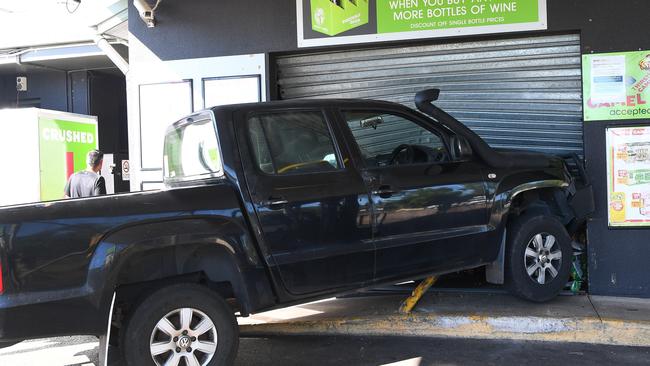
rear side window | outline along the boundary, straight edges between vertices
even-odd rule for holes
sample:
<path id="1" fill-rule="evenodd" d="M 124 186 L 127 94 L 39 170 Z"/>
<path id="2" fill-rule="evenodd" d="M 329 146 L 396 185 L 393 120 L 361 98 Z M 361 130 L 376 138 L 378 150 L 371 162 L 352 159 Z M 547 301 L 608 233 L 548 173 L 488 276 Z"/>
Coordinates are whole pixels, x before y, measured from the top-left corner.
<path id="1" fill-rule="evenodd" d="M 262 172 L 279 175 L 301 173 L 331 171 L 339 169 L 341 165 L 337 156 L 333 139 L 323 114 L 316 111 L 287 112 L 262 114 L 256 114 L 248 120 L 248 128 L 253 155 L 255 163 Z"/>
<path id="2" fill-rule="evenodd" d="M 165 180 L 179 181 L 199 179 L 212 176 L 220 175 L 222 171 L 221 157 L 215 129 L 211 119 L 206 119 L 188 123 L 178 123 L 169 129 L 166 135 L 163 160 L 164 176 Z"/>

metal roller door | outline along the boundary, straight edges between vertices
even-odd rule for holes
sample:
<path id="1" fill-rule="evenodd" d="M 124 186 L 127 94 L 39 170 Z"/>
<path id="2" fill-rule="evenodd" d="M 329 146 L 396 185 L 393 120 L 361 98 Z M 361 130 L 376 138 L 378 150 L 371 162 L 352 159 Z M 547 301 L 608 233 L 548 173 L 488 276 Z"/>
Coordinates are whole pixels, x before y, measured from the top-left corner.
<path id="1" fill-rule="evenodd" d="M 306 98 L 367 98 L 393 101 L 413 107 L 413 94 L 423 89 L 435 87 L 443 90 L 439 105 L 475 131 L 494 147 L 534 150 L 557 154 L 576 153 L 583 155 L 580 35 L 556 35 L 549 36 L 401 47 L 364 49 L 282 56 L 277 58 L 278 84 L 281 99 Z"/>

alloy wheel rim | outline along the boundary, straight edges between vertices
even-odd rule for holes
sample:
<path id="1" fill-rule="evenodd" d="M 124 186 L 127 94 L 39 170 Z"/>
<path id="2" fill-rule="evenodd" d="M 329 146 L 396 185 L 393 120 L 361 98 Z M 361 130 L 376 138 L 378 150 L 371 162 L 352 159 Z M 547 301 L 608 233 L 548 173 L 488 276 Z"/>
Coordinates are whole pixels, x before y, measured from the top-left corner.
<path id="1" fill-rule="evenodd" d="M 555 236 L 547 233 L 538 233 L 531 238 L 526 247 L 524 254 L 524 264 L 526 272 L 531 280 L 541 285 L 547 284 L 551 282 L 558 276 L 562 263 L 562 252 Z"/>
<path id="2" fill-rule="evenodd" d="M 217 331 L 213 321 L 204 313 L 194 308 L 180 308 L 170 312 L 159 320 L 154 327 L 150 337 L 150 354 L 156 366 L 176 366 L 180 365 L 191 366 L 205 366 L 211 361 L 217 349 Z"/>

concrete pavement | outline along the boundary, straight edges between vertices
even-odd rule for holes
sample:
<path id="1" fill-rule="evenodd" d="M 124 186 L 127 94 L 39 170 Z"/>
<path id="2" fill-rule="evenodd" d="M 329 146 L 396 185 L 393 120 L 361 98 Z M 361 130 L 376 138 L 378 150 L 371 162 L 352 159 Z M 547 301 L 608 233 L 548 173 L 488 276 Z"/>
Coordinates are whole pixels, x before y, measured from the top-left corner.
<path id="1" fill-rule="evenodd" d="M 243 337 L 301 335 L 409 336 L 420 337 L 446 337 L 472 339 L 499 339 L 589 343 L 596 344 L 636 346 L 650 346 L 650 300 L 588 296 L 561 296 L 551 302 L 543 304 L 530 303 L 504 294 L 439 293 L 429 292 L 420 302 L 411 315 L 401 315 L 397 311 L 404 296 L 380 296 L 334 299 L 258 314 L 250 318 L 240 320 L 240 330 Z"/>
<path id="2" fill-rule="evenodd" d="M 74 337 L 63 337 L 25 341 L 7 348 L 0 349 L 0 365 L 5 366 L 98 366 L 98 348 L 99 344 L 96 337 L 80 336 Z M 119 366 L 116 364 L 110 366 Z"/>
<path id="3" fill-rule="evenodd" d="M 245 338 L 241 340 L 235 366 L 301 366 L 305 365 L 316 366 L 339 365 L 372 366 L 479 365 L 495 365 L 504 366 L 525 364 L 529 366 L 567 365 L 578 366 L 607 365 L 647 365 L 650 361 L 650 348 L 636 347 L 592 345 L 579 343 L 563 343 L 499 340 L 480 340 L 447 338 L 387 337 L 302 336 L 298 337 L 287 336 L 267 338 Z M 93 337 L 63 337 L 34 341 L 27 341 L 0 351 L 0 366 L 98 366 L 97 340 Z M 122 362 L 114 359 L 108 366 L 124 366 Z"/>
<path id="4" fill-rule="evenodd" d="M 302 337 L 283 337 L 242 339 L 238 356 L 235 366 L 315 366 L 338 365 L 371 366 L 425 366 L 430 365 L 497 366 L 538 366 L 561 365 L 582 366 L 605 365 L 648 365 L 650 361 L 650 348 L 594 345 L 577 343 L 532 342 L 526 341 L 454 339 L 450 338 L 386 337 L 300 336 Z"/>
<path id="5" fill-rule="evenodd" d="M 533 304 L 502 294 L 484 294 L 429 292 L 410 316 L 399 315 L 397 310 L 405 295 L 332 299 L 264 313 L 240 320 L 242 339 L 237 365 L 333 365 L 343 364 L 366 365 L 397 365 L 478 364 L 513 365 L 521 363 L 547 365 L 551 362 L 569 362 L 573 365 L 612 364 L 650 364 L 650 300 L 640 299 L 576 296 L 562 296 L 547 304 Z M 95 337 L 64 337 L 28 341 L 0 350 L 0 366 L 98 366 L 98 343 Z M 115 349 L 111 350 L 109 366 L 121 366 Z"/>

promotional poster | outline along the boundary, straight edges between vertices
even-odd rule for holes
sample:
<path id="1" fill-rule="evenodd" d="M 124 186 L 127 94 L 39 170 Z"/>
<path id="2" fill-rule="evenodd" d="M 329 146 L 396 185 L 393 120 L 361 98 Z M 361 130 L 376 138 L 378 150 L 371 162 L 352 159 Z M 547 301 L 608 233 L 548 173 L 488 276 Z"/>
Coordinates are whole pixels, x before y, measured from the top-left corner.
<path id="1" fill-rule="evenodd" d="M 638 119 L 650 119 L 650 51 L 636 51 L 630 52 L 603 54 L 583 55 L 584 121 L 592 121 L 623 120 Z"/>
<path id="2" fill-rule="evenodd" d="M 607 129 L 608 202 L 609 210 L 609 227 L 650 226 L 650 125 L 642 127 L 619 127 Z"/>
<path id="3" fill-rule="evenodd" d="M 306 47 L 427 38 L 477 34 L 511 32 L 546 29 L 546 0 L 297 0 L 298 47 Z"/>

